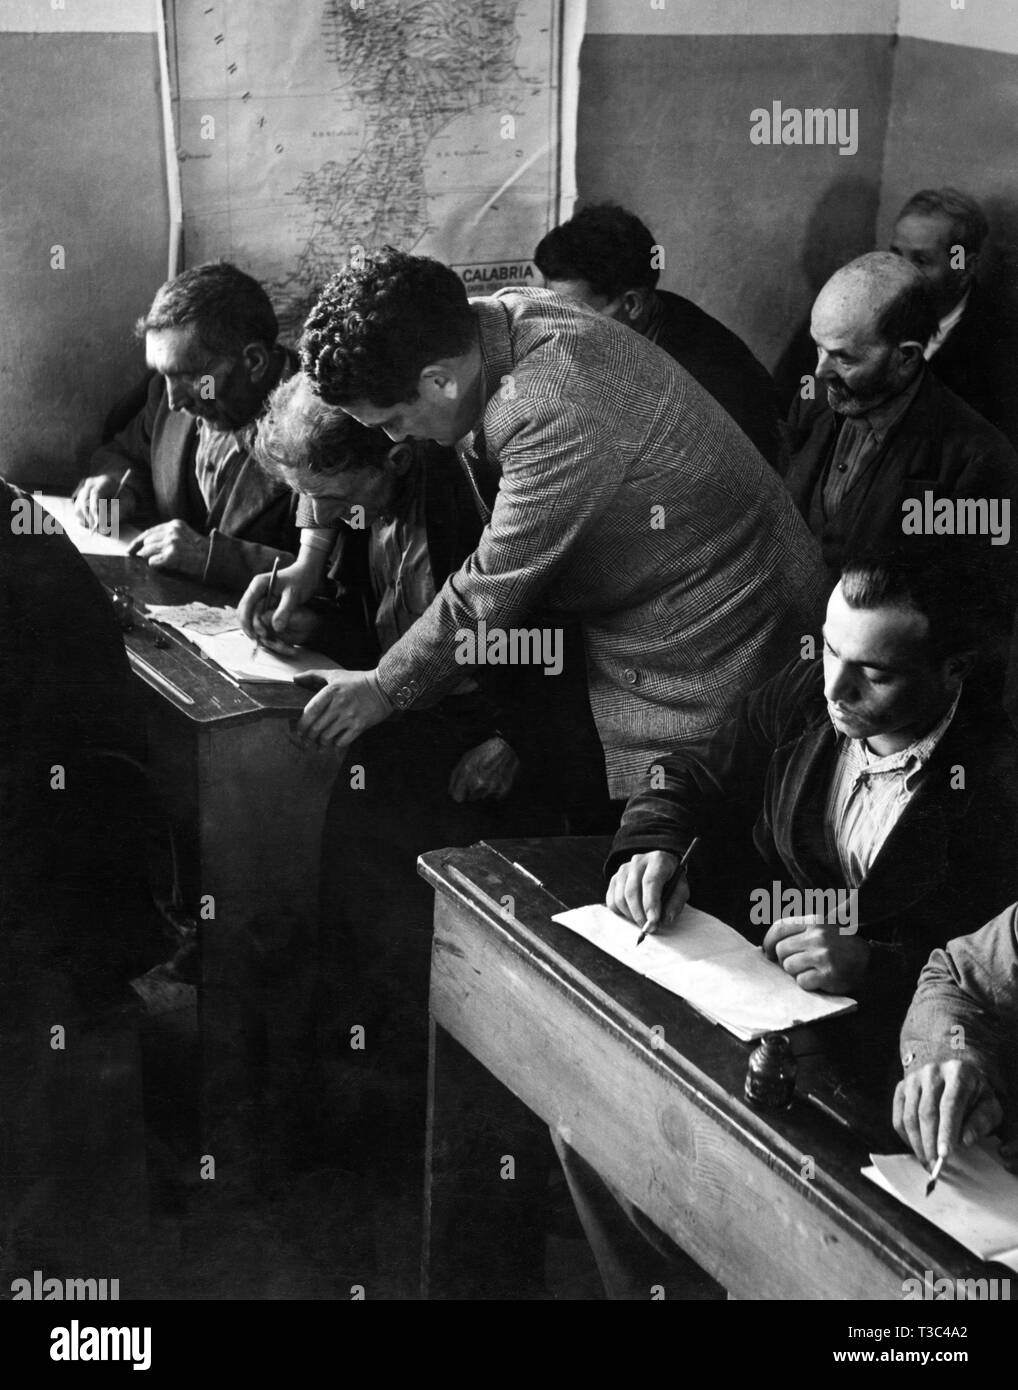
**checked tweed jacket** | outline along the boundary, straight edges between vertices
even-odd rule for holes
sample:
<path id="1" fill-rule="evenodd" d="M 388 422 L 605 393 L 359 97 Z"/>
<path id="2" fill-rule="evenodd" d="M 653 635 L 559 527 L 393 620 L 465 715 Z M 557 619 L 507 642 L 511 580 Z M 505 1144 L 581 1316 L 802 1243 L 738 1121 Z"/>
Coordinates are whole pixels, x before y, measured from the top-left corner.
<path id="1" fill-rule="evenodd" d="M 591 706 L 602 742 L 612 795 L 624 795 L 658 752 L 718 727 L 740 694 L 756 685 L 792 655 L 802 634 L 817 629 L 824 586 L 817 547 L 779 479 L 733 421 L 682 367 L 632 330 L 542 290 L 508 290 L 474 303 L 479 326 L 486 405 L 477 426 L 456 448 L 490 515 L 477 548 L 447 581 L 429 609 L 378 664 L 380 686 L 399 709 L 458 682 L 464 671 L 455 661 L 458 629 L 525 626 L 528 613 L 540 604 L 577 618 L 583 628 Z"/>

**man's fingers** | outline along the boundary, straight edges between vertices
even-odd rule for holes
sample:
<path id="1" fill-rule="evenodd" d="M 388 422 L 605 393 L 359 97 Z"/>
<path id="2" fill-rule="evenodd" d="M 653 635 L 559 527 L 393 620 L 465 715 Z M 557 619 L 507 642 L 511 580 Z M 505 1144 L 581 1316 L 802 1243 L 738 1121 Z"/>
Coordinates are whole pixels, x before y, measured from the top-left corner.
<path id="1" fill-rule="evenodd" d="M 623 865 L 611 878 L 606 895 L 606 906 L 612 911 L 623 917 L 629 918 L 628 909 L 626 905 L 624 891 L 627 868 Z"/>
<path id="2" fill-rule="evenodd" d="M 960 1140 L 963 1123 L 970 1108 L 976 1089 L 971 1073 L 966 1073 L 956 1066 L 947 1073 L 939 1101 L 939 1120 L 936 1139 L 936 1154 L 948 1153 L 956 1147 Z"/>
<path id="3" fill-rule="evenodd" d="M 917 1116 L 920 1141 L 920 1151 L 927 1167 L 931 1167 L 936 1160 L 938 1153 L 938 1142 L 940 1130 L 940 1103 L 944 1087 L 942 1078 L 938 1075 L 924 1081 L 917 1109 Z"/>
<path id="4" fill-rule="evenodd" d="M 806 929 L 804 923 L 812 919 L 801 919 L 790 917 L 779 919 L 771 925 L 762 943 L 764 952 L 772 959 L 779 959 L 778 946 L 781 942 L 799 935 Z"/>
<path id="5" fill-rule="evenodd" d="M 642 893 L 642 906 L 646 923 L 651 926 L 657 925 L 661 918 L 664 893 L 674 874 L 674 869 L 669 861 L 658 859 L 652 860 L 643 876 Z"/>
<path id="6" fill-rule="evenodd" d="M 900 1128 L 896 1125 L 897 1130 L 921 1162 L 926 1163 L 925 1150 L 918 1118 L 918 1111 L 921 1089 L 916 1076 L 910 1076 L 901 1083 L 903 1090 L 901 1120 Z"/>
<path id="7" fill-rule="evenodd" d="M 961 1138 L 962 1145 L 969 1146 L 994 1131 L 1000 1123 L 1003 1116 L 1002 1108 L 997 1098 L 992 1092 L 985 1090 L 969 1113 L 964 1122 Z"/>
<path id="8" fill-rule="evenodd" d="M 624 893 L 627 910 L 626 914 L 634 924 L 642 929 L 646 923 L 646 918 L 643 902 L 643 873 L 639 870 L 635 869 L 631 866 L 627 879 Z"/>
<path id="9" fill-rule="evenodd" d="M 904 1113 L 906 1098 L 906 1083 L 904 1079 L 897 1083 L 892 1102 L 892 1124 L 895 1131 L 901 1139 L 907 1142 L 907 1136 L 904 1125 Z"/>

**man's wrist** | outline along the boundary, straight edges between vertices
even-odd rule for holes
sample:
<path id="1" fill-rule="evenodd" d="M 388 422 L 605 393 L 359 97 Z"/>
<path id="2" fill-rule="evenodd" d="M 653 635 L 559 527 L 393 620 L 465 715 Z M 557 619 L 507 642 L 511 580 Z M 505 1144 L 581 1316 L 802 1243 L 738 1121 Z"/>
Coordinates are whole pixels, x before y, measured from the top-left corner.
<path id="1" fill-rule="evenodd" d="M 365 672 L 368 686 L 372 693 L 384 718 L 389 717 L 394 711 L 396 707 L 384 690 L 379 680 L 377 670 Z"/>

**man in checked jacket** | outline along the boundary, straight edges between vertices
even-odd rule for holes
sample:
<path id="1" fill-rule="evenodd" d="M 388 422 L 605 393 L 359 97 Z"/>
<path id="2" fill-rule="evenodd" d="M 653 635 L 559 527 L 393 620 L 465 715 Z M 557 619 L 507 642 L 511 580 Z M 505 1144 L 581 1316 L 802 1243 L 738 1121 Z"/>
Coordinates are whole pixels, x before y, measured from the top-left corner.
<path id="1" fill-rule="evenodd" d="M 383 657 L 374 672 L 335 672 L 306 708 L 299 732 L 314 741 L 342 749 L 367 728 L 457 685 L 465 634 L 511 633 L 539 603 L 575 617 L 583 628 L 591 706 L 605 752 L 610 792 L 624 796 L 659 750 L 717 728 L 738 696 L 765 678 L 818 622 L 823 583 L 816 546 L 775 474 L 719 405 L 667 354 L 621 325 L 541 290 L 510 290 L 470 303 L 458 275 L 438 263 L 388 249 L 334 276 L 307 320 L 301 344 L 302 365 L 315 391 L 365 425 L 381 427 L 392 439 L 427 438 L 456 448 L 487 522 L 478 545 L 411 629 Z M 285 626 L 289 596 L 284 586 L 276 614 Z"/>

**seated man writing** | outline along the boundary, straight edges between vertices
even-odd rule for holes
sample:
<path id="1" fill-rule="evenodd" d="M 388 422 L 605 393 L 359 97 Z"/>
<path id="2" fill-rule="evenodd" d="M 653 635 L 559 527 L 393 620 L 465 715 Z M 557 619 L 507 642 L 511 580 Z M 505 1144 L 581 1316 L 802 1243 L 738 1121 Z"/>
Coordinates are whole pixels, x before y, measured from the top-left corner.
<path id="1" fill-rule="evenodd" d="M 969 565 L 951 562 L 955 549 L 923 547 L 848 563 L 829 601 L 823 632 L 823 661 L 797 659 L 743 702 L 737 717 L 699 745 L 662 758 L 626 808 L 610 859 L 608 905 L 641 927 L 662 922 L 664 898 L 684 851 L 698 834 L 706 842 L 694 852 L 690 874 L 694 898 L 701 907 L 719 902 L 719 913 L 741 929 L 763 922 L 761 888 L 832 890 L 852 909 L 830 922 L 793 914 L 768 923 L 762 946 L 805 990 L 901 996 L 902 1006 L 927 952 L 966 923 L 976 924 L 998 910 L 1018 891 L 1018 868 L 1011 847 L 1018 796 L 1018 746 L 1006 719 L 990 701 L 974 668 L 993 636 L 995 614 Z M 672 886 L 671 915 L 678 913 L 692 890 L 684 877 Z"/>
<path id="2" fill-rule="evenodd" d="M 250 453 L 254 432 L 270 391 L 296 369 L 294 356 L 277 342 L 278 322 L 269 300 L 259 283 L 228 263 L 210 263 L 189 269 L 163 285 L 135 331 L 145 342 L 147 364 L 154 372 L 143 409 L 91 458 L 91 473 L 79 483 L 75 493 L 77 517 L 84 524 L 99 528 L 108 523 L 115 498 L 118 521 L 149 526 L 132 550 L 153 565 L 187 574 L 224 590 L 241 591 L 253 575 L 271 567 L 277 554 L 289 560 L 297 546 L 292 497 L 285 485 L 262 474 Z"/>
<path id="3" fill-rule="evenodd" d="M 1013 904 L 975 933 L 952 940 L 933 952 L 923 971 L 901 1032 L 901 1054 L 905 1074 L 894 1095 L 893 1126 L 923 1164 L 931 1167 L 939 1156 L 948 1156 L 959 1144 L 968 1145 L 999 1129 L 1003 1138 L 1001 1155 L 1009 1169 L 1018 1172 L 1018 933 L 1018 905 Z"/>
<path id="4" fill-rule="evenodd" d="M 978 579 L 948 550 L 849 561 L 827 605 L 823 661 L 799 659 L 745 699 L 734 718 L 696 748 L 684 748 L 659 760 L 627 806 L 610 859 L 607 905 L 640 927 L 666 924 L 682 932 L 682 908 L 689 897 L 758 940 L 803 989 L 853 995 L 874 1025 L 902 1011 L 922 959 L 959 929 L 999 910 L 1018 893 L 1013 831 L 1018 800 L 1018 746 L 1005 718 L 980 685 L 979 659 L 990 643 L 996 614 L 981 600 Z M 609 1298 L 646 1299 L 656 1283 L 668 1288 L 684 1258 L 668 1237 L 625 1200 L 553 1128 L 552 1137 Z M 852 906 L 849 913 L 791 915 L 768 921 L 752 904 L 811 889 L 832 889 Z M 682 854 L 699 835 L 688 878 L 677 871 Z"/>
<path id="5" fill-rule="evenodd" d="M 436 845 L 468 844 L 491 836 L 562 833 L 565 828 L 553 803 L 556 770 L 569 775 L 565 755 L 553 757 L 565 741 L 536 708 L 539 695 L 565 682 L 533 669 L 464 667 L 456 690 L 368 731 L 352 745 L 334 790 L 323 833 L 321 951 L 326 1067 L 330 1040 L 340 1040 L 335 1052 L 350 1059 L 349 1027 L 360 1024 L 367 1031 L 362 1057 L 388 1084 L 402 1078 L 408 1102 L 423 1106 L 432 897 L 416 870 L 417 855 Z M 301 374 L 277 388 L 258 433 L 255 452 L 262 465 L 301 494 L 302 547 L 272 605 L 267 602 L 265 576 L 253 580 L 240 610 L 266 645 L 284 650 L 288 641 L 318 648 L 354 669 L 371 665 L 409 629 L 478 540 L 482 523 L 474 494 L 452 451 L 421 441 L 396 442 L 321 401 Z M 599 743 L 587 708 L 587 774 L 608 797 Z M 576 682 L 585 700 L 582 667 Z"/>

